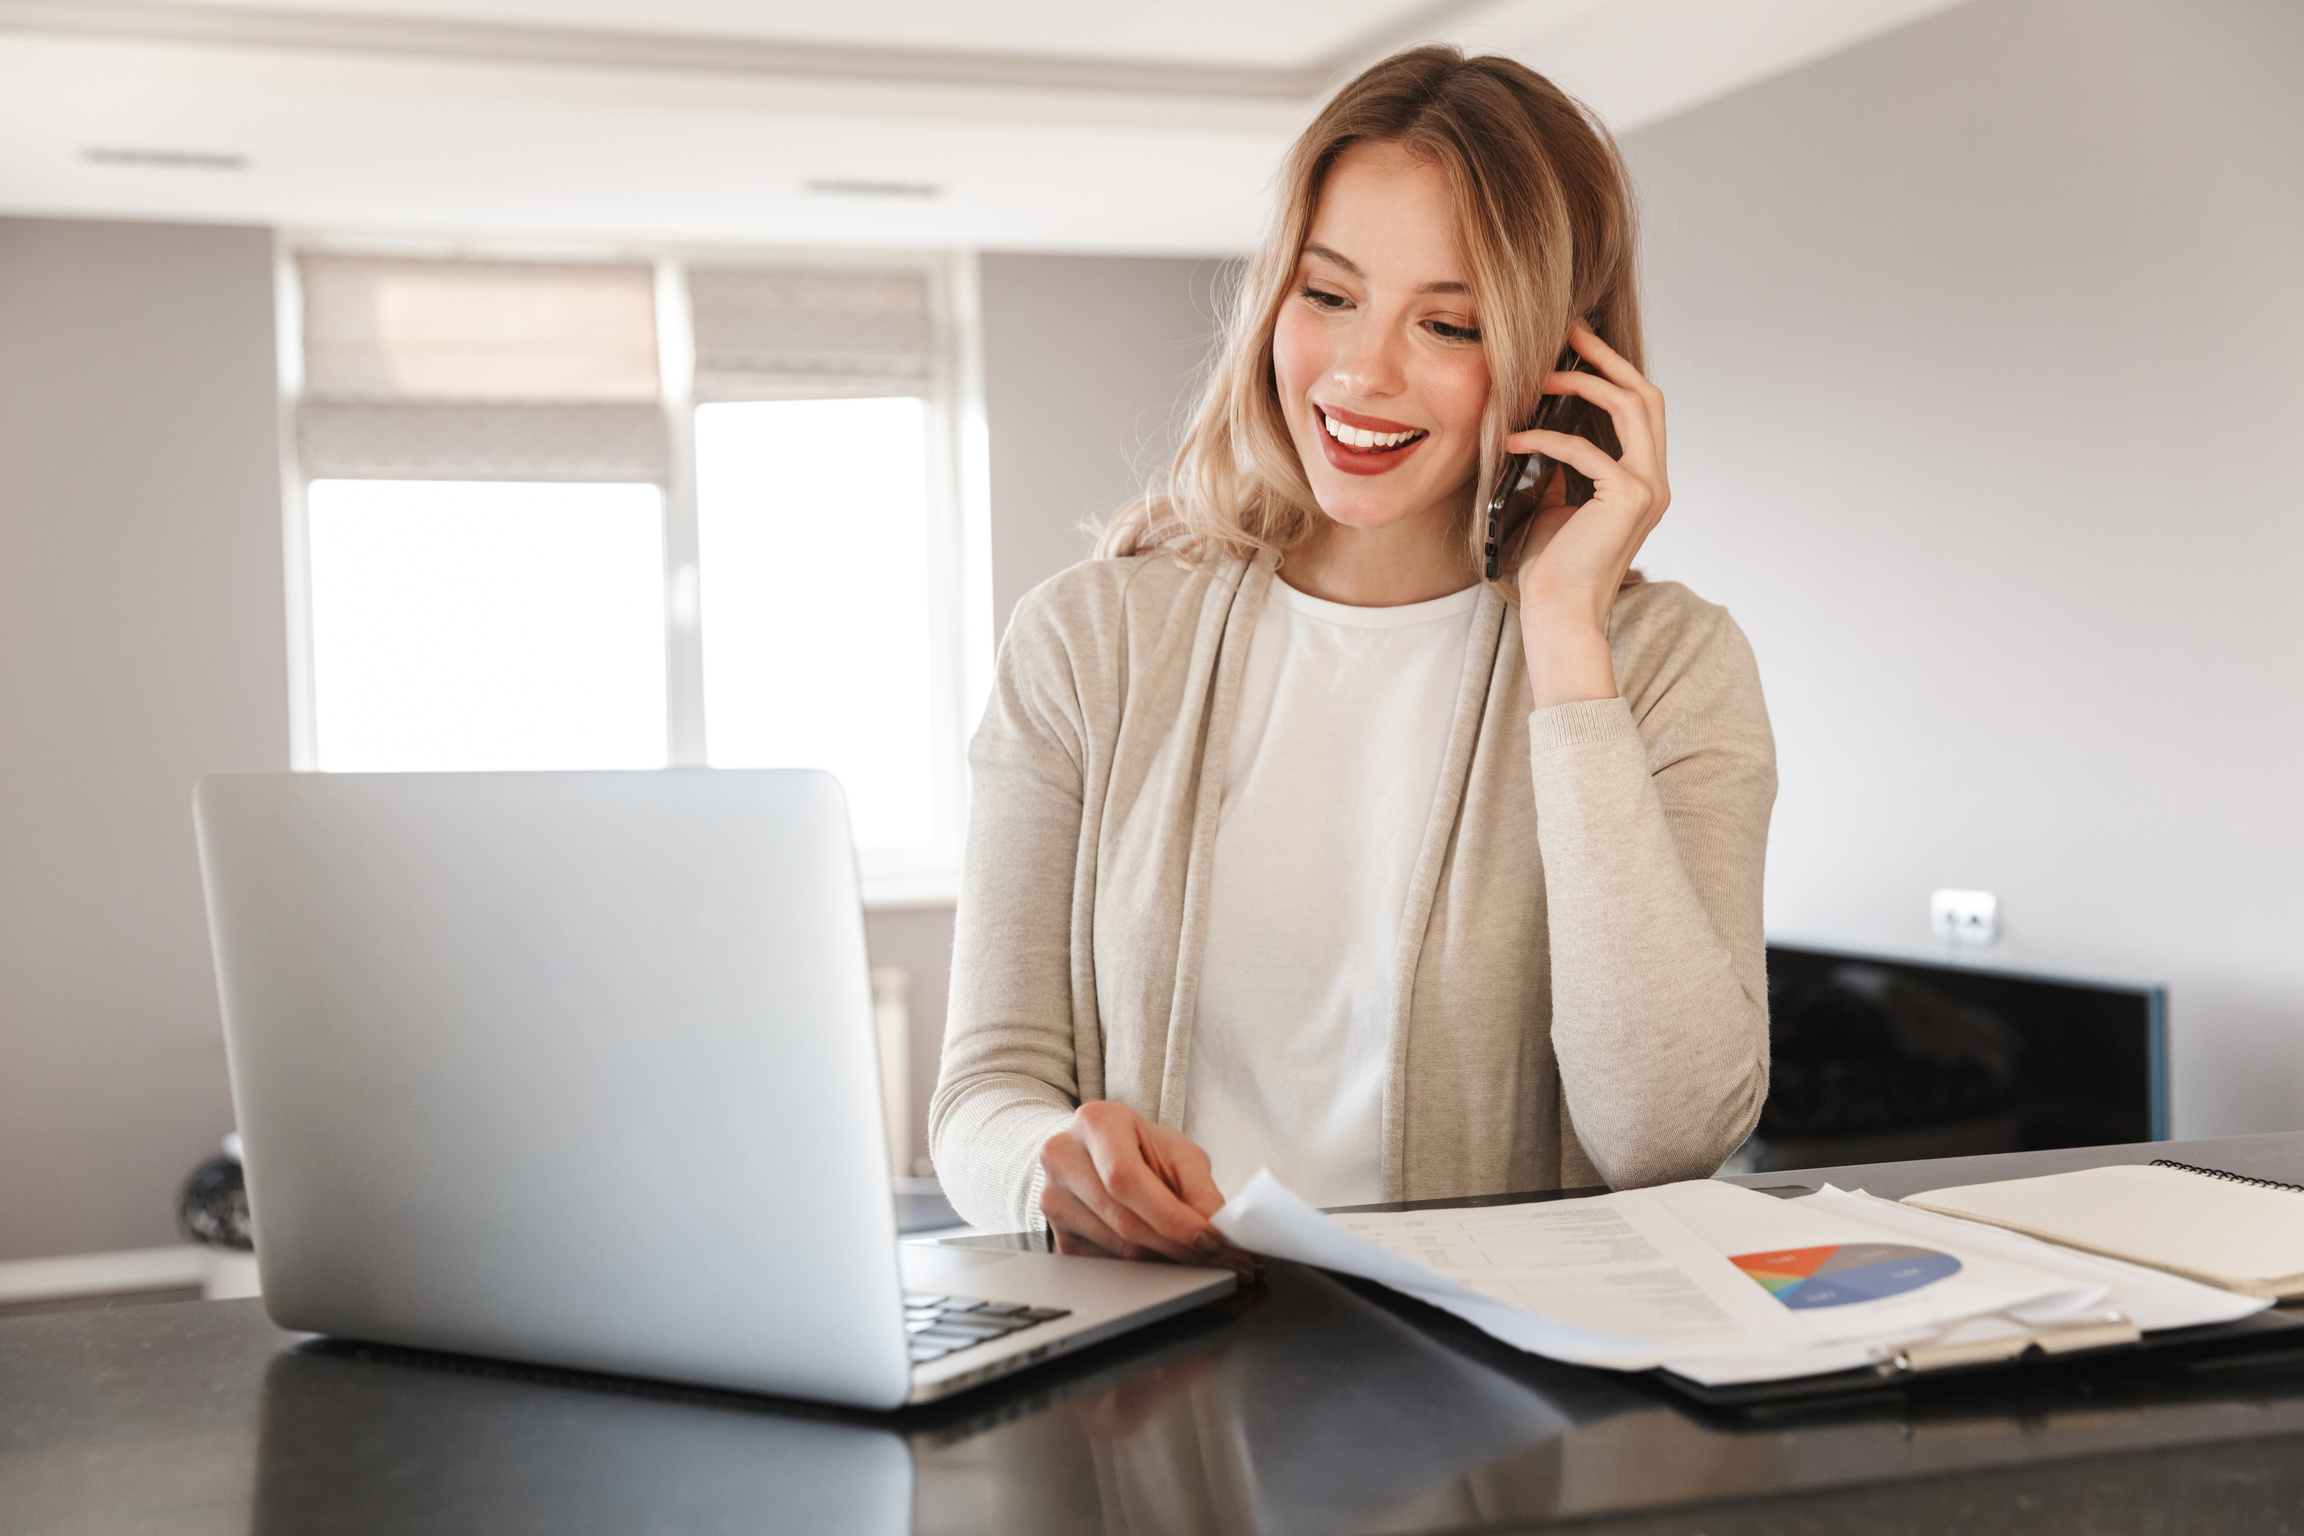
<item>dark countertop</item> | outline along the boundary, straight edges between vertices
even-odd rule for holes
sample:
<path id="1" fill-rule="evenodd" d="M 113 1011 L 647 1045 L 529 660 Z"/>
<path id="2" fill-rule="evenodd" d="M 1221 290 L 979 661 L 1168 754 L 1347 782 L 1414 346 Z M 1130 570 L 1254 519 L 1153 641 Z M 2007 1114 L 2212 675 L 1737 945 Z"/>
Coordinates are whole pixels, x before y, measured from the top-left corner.
<path id="1" fill-rule="evenodd" d="M 1568 1529 L 1613 1532 L 2304 1532 L 2304 1351 L 2213 1371 L 2131 1354 L 1913 1386 L 1903 1394 L 1755 1417 L 1699 1408 L 1652 1382 L 1552 1364 L 1502 1347 L 1453 1319 L 1377 1289 L 1278 1263 L 1269 1285 L 936 1407 L 888 1417 L 310 1340 L 272 1328 L 256 1301 L 164 1305 L 0 1321 L 0 1532 L 15 1533 L 725 1532 L 1275 1533 Z M 1831 1182 L 1894 1196 L 1947 1184 L 2162 1157 L 2304 1182 L 2304 1133 L 1743 1177 L 1736 1182 L 1777 1189 Z"/>

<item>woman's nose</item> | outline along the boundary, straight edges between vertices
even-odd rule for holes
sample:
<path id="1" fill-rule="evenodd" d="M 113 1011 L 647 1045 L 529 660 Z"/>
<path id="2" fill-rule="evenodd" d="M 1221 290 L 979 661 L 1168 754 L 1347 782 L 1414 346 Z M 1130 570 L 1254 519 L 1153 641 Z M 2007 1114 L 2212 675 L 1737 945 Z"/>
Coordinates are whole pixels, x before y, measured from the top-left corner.
<path id="1" fill-rule="evenodd" d="M 1380 325 L 1356 325 L 1347 332 L 1329 372 L 1347 396 L 1366 399 L 1381 398 L 1400 391 L 1403 385 L 1402 361 L 1392 328 Z"/>

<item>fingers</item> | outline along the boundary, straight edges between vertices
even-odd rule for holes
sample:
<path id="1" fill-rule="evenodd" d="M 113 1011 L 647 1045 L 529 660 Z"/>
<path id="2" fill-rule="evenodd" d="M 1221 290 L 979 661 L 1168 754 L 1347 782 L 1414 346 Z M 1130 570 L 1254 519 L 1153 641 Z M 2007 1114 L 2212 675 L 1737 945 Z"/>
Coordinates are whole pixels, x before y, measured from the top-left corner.
<path id="1" fill-rule="evenodd" d="M 1587 325 L 1580 321 L 1571 328 L 1570 343 L 1610 382 L 1628 390 L 1640 400 L 1642 418 L 1646 424 L 1657 469 L 1661 473 L 1666 451 L 1666 424 L 1664 396 L 1658 387 Z"/>
<path id="2" fill-rule="evenodd" d="M 1654 528 L 1669 505 L 1670 493 L 1664 463 L 1662 392 L 1580 321 L 1570 335 L 1576 350 L 1602 372 L 1558 371 L 1549 376 L 1544 387 L 1547 395 L 1579 397 L 1609 412 L 1622 453 L 1619 459 L 1580 435 L 1540 429 L 1510 434 L 1504 441 L 1507 453 L 1543 453 L 1592 481 L 1595 501 L 1629 518 L 1638 539 Z M 1540 514 L 1565 503 L 1552 500 L 1556 476 L 1539 501 Z"/>
<path id="3" fill-rule="evenodd" d="M 1147 1160 L 1186 1206 L 1205 1216 L 1211 1216 L 1225 1204 L 1225 1196 L 1213 1180 L 1209 1158 L 1203 1149 L 1176 1131 L 1146 1122 L 1143 1140 Z M 1193 1242 L 1208 1256 L 1199 1262 L 1217 1261 L 1237 1270 L 1249 1281 L 1262 1279 L 1267 1269 L 1264 1260 L 1223 1240 L 1211 1225 L 1207 1230 L 1219 1238 L 1221 1246 L 1212 1252 L 1197 1236 Z"/>
<path id="4" fill-rule="evenodd" d="M 1523 618 L 1539 610 L 1573 617 L 1589 606 L 1590 638 L 1597 640 L 1629 566 L 1668 508 L 1663 395 L 1640 371 L 1581 321 L 1570 328 L 1570 345 L 1594 373 L 1573 369 L 1553 372 L 1542 385 L 1546 395 L 1578 397 L 1607 412 L 1622 451 L 1620 459 L 1583 436 L 1551 430 L 1529 430 L 1506 437 L 1507 453 L 1541 453 L 1592 482 L 1593 498 L 1580 509 L 1567 506 L 1560 473 L 1553 474 L 1539 499 L 1537 517 L 1521 552 L 1516 577 L 1524 601 Z M 1531 649 L 1531 673 L 1543 671 Z M 1598 693 L 1574 692 L 1564 697 L 1603 697 Z M 1592 675 L 1606 681 L 1604 666 Z"/>
<path id="5" fill-rule="evenodd" d="M 1661 462 L 1661 396 L 1652 404 L 1641 392 L 1589 373 L 1561 371 L 1549 374 L 1543 389 L 1548 396 L 1572 395 L 1584 399 L 1608 412 L 1623 450 L 1623 464 L 1643 474 Z M 1507 439 L 1507 451 L 1520 451 Z"/>
<path id="6" fill-rule="evenodd" d="M 1046 1176 L 1042 1206 L 1051 1223 L 1124 1258 L 1165 1258 L 1184 1263 L 1227 1262 L 1246 1271 L 1245 1257 L 1229 1246 L 1199 1210 L 1179 1197 L 1176 1186 L 1190 1178 L 1194 1195 L 1212 1211 L 1223 1201 L 1208 1176 L 1205 1154 L 1179 1134 L 1150 1124 L 1122 1105 L 1101 1101 L 1082 1106 L 1065 1128 L 1043 1144 L 1041 1160 Z"/>
<path id="7" fill-rule="evenodd" d="M 1224 1242 L 1203 1215 L 1185 1203 L 1145 1156 L 1148 1126 L 1131 1113 L 1125 1122 L 1099 1120 L 1089 1125 L 1085 1142 L 1110 1206 L 1098 1204 L 1099 1213 L 1125 1237 L 1182 1262 L 1201 1262 L 1221 1251 Z"/>
<path id="8" fill-rule="evenodd" d="M 1047 1174 L 1042 1201 L 1043 1211 L 1058 1230 L 1072 1230 L 1119 1257 L 1132 1259 L 1157 1257 L 1179 1262 L 1204 1262 L 1206 1256 L 1188 1241 L 1179 1242 L 1166 1237 L 1138 1215 L 1108 1186 L 1108 1176 L 1096 1163 L 1094 1155 L 1080 1136 L 1060 1135 L 1043 1146 L 1042 1162 Z"/>
<path id="9" fill-rule="evenodd" d="M 1113 1259 L 1119 1262 L 1119 1257 L 1076 1235 L 1052 1227 L 1053 1251 L 1061 1255 Z"/>
<path id="10" fill-rule="evenodd" d="M 1162 1126 L 1148 1124 L 1144 1138 L 1145 1156 L 1185 1205 L 1202 1216 L 1211 1216 L 1225 1204 L 1225 1197 L 1213 1180 L 1210 1162 L 1204 1150 L 1179 1133 Z"/>
<path id="11" fill-rule="evenodd" d="M 1603 339 L 1585 322 L 1579 319 L 1571 327 L 1568 339 L 1571 347 L 1595 367 L 1602 378 L 1636 393 L 1653 403 L 1660 418 L 1663 394 L 1642 373 Z"/>
<path id="12" fill-rule="evenodd" d="M 1548 467 L 1542 484 L 1536 488 L 1538 516 L 1554 510 L 1567 508 L 1566 471 L 1555 462 Z"/>
<path id="13" fill-rule="evenodd" d="M 1647 377 L 1597 334 L 1589 325 L 1580 319 L 1572 324 L 1568 340 L 1572 348 L 1595 368 L 1598 380 L 1627 392 L 1631 400 L 1612 403 L 1595 400 L 1609 410 L 1630 458 L 1631 438 L 1625 433 L 1629 420 L 1636 418 L 1641 424 L 1659 475 L 1666 455 L 1664 395 Z M 1543 388 L 1546 394 L 1571 393 L 1586 394 L 1581 387 L 1561 388 L 1556 381 L 1565 378 L 1593 378 L 1581 373 L 1554 373 Z"/>
<path id="14" fill-rule="evenodd" d="M 1044 1217 L 1048 1220 L 1058 1253 L 1096 1257 L 1127 1258 L 1135 1256 L 1125 1251 L 1129 1247 L 1106 1224 L 1067 1190 L 1051 1185 L 1044 1189 L 1041 1204 Z"/>
<path id="15" fill-rule="evenodd" d="M 1040 1204 L 1061 1252 L 1229 1266 L 1252 1282 L 1262 1274 L 1262 1261 L 1227 1243 L 1205 1217 L 1223 1205 L 1223 1194 L 1214 1184 L 1205 1152 L 1179 1133 L 1147 1122 L 1133 1111 L 1115 1103 L 1097 1102 L 1082 1107 L 1065 1127 L 1042 1145 L 1041 1161 L 1045 1176 Z"/>
<path id="16" fill-rule="evenodd" d="M 1506 441 L 1514 452 L 1539 452 L 1584 474 L 1597 487 L 1611 493 L 1611 501 L 1637 503 L 1642 512 L 1654 497 L 1654 487 L 1641 477 L 1627 473 L 1625 466 L 1592 441 L 1577 435 L 1541 429 L 1517 434 Z"/>

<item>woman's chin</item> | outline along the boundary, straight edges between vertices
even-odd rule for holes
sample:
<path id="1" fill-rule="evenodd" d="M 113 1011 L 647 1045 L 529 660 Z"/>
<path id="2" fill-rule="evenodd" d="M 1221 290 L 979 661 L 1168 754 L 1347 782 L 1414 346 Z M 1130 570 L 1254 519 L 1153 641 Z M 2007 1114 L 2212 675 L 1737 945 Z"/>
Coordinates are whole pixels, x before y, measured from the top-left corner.
<path id="1" fill-rule="evenodd" d="M 1381 530 L 1411 517 L 1429 503 L 1430 497 L 1420 499 L 1389 494 L 1383 495 L 1372 494 L 1358 485 L 1341 488 L 1322 486 L 1316 480 L 1313 487 L 1319 507 L 1326 519 L 1342 526 L 1362 531 Z"/>
<path id="2" fill-rule="evenodd" d="M 1387 527 L 1401 520 L 1406 514 L 1404 510 L 1396 508 L 1369 509 L 1364 507 L 1338 506 L 1322 503 L 1321 510 L 1327 520 L 1343 527 L 1361 531 L 1376 531 Z"/>

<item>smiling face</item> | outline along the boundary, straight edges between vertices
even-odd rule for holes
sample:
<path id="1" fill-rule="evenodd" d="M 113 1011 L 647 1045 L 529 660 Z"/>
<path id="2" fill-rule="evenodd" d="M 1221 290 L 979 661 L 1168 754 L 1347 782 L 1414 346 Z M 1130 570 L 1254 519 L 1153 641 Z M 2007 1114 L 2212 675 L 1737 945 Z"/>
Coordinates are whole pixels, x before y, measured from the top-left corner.
<path id="1" fill-rule="evenodd" d="M 1282 304 L 1272 338 L 1275 378 L 1285 419 L 1320 508 L 1334 523 L 1365 530 L 1421 521 L 1442 538 L 1470 498 L 1490 380 L 1457 240 L 1449 187 L 1439 167 L 1392 144 L 1359 144 L 1338 159 L 1323 183 L 1292 293 Z"/>

